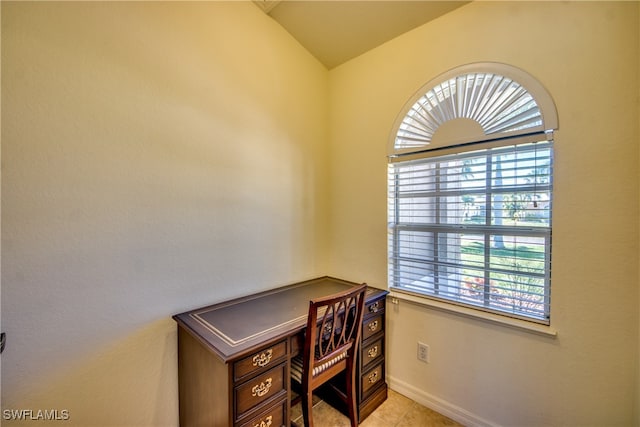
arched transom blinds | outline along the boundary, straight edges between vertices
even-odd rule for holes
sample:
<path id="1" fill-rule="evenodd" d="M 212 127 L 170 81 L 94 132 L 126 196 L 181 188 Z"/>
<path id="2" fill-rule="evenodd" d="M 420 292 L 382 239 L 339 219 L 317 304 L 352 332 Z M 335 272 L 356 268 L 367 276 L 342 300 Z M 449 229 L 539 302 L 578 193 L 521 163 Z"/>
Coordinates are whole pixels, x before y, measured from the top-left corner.
<path id="1" fill-rule="evenodd" d="M 396 121 L 388 155 L 393 156 L 461 144 L 491 140 L 514 136 L 547 132 L 557 128 L 557 114 L 552 99 L 544 87 L 528 74 L 518 68 L 498 63 L 476 63 L 456 68 L 430 81 L 407 103 Z"/>

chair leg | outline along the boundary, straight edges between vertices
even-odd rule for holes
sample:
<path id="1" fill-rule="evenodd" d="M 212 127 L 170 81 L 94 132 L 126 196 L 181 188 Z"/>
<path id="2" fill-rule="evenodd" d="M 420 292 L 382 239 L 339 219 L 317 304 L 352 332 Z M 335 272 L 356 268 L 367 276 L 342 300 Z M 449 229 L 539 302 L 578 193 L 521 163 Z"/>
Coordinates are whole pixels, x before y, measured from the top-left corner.
<path id="1" fill-rule="evenodd" d="M 312 392 L 306 390 L 302 392 L 302 399 L 301 404 L 302 402 L 303 422 L 305 427 L 313 427 L 313 423 L 312 410 L 313 403 Z"/>
<path id="2" fill-rule="evenodd" d="M 346 375 L 347 379 L 346 389 L 347 393 L 347 403 L 351 427 L 357 427 L 358 423 L 357 408 L 355 396 L 355 370 L 353 366 L 353 361 L 352 358 L 349 362 L 348 370 L 351 374 Z"/>

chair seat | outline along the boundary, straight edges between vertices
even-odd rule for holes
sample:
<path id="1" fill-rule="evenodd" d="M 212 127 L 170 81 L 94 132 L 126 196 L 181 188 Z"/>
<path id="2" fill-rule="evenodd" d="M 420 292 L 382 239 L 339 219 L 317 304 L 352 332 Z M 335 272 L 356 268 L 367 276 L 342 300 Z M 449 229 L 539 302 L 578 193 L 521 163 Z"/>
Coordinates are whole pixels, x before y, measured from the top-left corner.
<path id="1" fill-rule="evenodd" d="M 347 357 L 347 350 L 326 361 L 320 365 L 315 367 L 312 372 L 312 376 L 316 376 Z M 298 383 L 302 383 L 303 361 L 303 355 L 299 355 L 291 359 L 291 375 Z"/>

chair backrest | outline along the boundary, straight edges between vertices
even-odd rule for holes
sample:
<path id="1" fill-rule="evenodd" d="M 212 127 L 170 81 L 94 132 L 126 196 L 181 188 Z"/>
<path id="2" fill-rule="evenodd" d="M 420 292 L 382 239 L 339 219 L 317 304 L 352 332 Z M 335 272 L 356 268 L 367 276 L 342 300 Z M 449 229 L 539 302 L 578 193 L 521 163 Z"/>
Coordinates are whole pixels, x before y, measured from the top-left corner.
<path id="1" fill-rule="evenodd" d="M 354 362 L 361 333 L 366 284 L 362 284 L 342 292 L 311 300 L 309 307 L 309 312 L 304 349 L 303 372 L 310 384 L 322 383 L 339 372 L 345 369 L 348 357 Z"/>

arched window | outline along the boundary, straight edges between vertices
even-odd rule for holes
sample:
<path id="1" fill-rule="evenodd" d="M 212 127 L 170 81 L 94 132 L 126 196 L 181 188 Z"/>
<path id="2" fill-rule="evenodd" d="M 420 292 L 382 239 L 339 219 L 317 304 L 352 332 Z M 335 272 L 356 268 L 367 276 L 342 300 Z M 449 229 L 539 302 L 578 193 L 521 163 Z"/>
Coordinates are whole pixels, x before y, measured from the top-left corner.
<path id="1" fill-rule="evenodd" d="M 389 281 L 391 289 L 548 324 L 550 316 L 552 183 L 553 159 L 553 130 L 558 128 L 555 106 L 547 91 L 531 76 L 516 67 L 495 63 L 477 63 L 456 68 L 427 83 L 404 107 L 395 123 L 389 145 L 389 211 Z"/>

